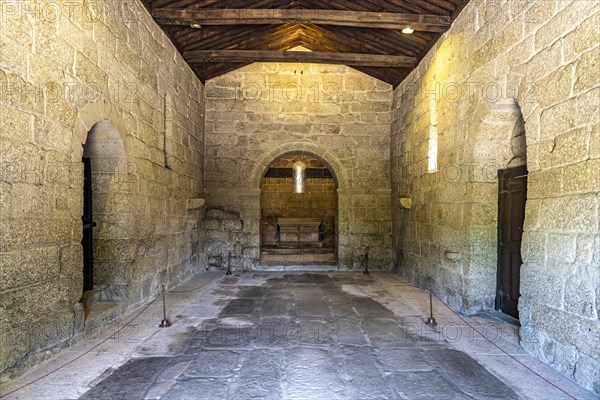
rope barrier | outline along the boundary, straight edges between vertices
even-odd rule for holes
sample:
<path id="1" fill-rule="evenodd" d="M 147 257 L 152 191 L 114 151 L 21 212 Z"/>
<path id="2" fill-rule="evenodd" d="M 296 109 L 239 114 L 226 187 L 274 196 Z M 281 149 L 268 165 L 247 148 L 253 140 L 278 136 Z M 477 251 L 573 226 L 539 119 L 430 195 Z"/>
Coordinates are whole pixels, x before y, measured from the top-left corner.
<path id="1" fill-rule="evenodd" d="M 19 387 L 18 387 L 7 393 L 0 395 L 0 398 L 4 398 L 44 379 L 69 365 L 80 359 L 105 343 L 120 333 L 124 329 L 126 328 L 152 305 L 162 294 L 162 290 L 157 293 L 152 300 L 148 303 L 130 320 L 112 335 L 111 335 L 94 346 L 66 363 L 35 379 Z M 208 281 L 199 287 L 193 289 L 182 291 L 168 291 L 174 293 L 182 293 L 191 292 L 202 288 L 215 280 L 219 276 L 216 275 Z"/>

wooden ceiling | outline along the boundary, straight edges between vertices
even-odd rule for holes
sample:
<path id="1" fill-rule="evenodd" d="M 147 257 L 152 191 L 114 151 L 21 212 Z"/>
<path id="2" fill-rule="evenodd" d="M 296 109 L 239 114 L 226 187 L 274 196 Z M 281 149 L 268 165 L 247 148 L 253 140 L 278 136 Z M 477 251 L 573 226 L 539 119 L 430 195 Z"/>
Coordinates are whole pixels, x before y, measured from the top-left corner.
<path id="1" fill-rule="evenodd" d="M 398 85 L 412 70 L 443 33 L 469 0 L 296 0 L 287 1 L 277 0 L 141 0 L 167 34 L 202 82 L 254 62 L 309 62 L 345 64 L 394 86 Z M 313 52 L 286 51 L 298 46 L 303 46 Z M 401 33 L 406 26 L 415 30 L 412 34 Z"/>

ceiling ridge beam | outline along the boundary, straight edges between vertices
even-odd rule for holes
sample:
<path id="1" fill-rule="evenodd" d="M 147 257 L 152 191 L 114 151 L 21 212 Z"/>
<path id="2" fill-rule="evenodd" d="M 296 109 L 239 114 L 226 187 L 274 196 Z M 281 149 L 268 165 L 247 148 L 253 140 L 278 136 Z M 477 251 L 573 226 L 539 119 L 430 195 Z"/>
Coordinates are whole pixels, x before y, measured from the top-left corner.
<path id="1" fill-rule="evenodd" d="M 251 25 L 297 23 L 332 25 L 382 29 L 402 29 L 409 27 L 417 31 L 437 32 L 438 33 L 445 32 L 451 23 L 451 17 L 444 15 L 409 13 L 397 13 L 381 12 L 304 9 L 190 9 L 156 8 L 151 10 L 153 16 L 159 24 L 170 25 L 190 25 L 194 24 L 207 25 Z"/>
<path id="2" fill-rule="evenodd" d="M 415 67 L 417 62 L 417 58 L 407 56 L 372 54 L 328 52 L 296 51 L 260 50 L 197 50 L 185 52 L 183 56 L 189 64 L 223 62 L 292 62 L 313 63 L 342 64 L 352 66 L 395 67 Z"/>

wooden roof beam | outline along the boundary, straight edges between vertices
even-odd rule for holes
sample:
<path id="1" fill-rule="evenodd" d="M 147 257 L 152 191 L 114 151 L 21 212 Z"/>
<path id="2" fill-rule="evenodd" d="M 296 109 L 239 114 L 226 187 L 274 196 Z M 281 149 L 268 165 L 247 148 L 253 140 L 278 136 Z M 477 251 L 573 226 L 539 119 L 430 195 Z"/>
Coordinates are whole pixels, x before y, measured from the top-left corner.
<path id="1" fill-rule="evenodd" d="M 417 31 L 423 31 L 441 33 L 446 31 L 450 25 L 451 21 L 449 16 L 429 14 L 395 13 L 355 11 L 305 9 L 186 9 L 156 8 L 151 10 L 153 16 L 159 24 L 170 25 L 190 25 L 194 24 L 207 25 L 250 25 L 300 23 L 345 26 L 384 29 L 402 29 L 409 27 Z"/>
<path id="2" fill-rule="evenodd" d="M 417 61 L 416 57 L 389 55 L 354 53 L 322 52 L 300 51 L 256 50 L 197 50 L 184 52 L 183 57 L 189 64 L 202 63 L 227 62 L 241 63 L 258 62 L 290 62 L 313 63 L 340 64 L 351 66 L 394 67 L 404 67 L 411 68 L 416 66 Z"/>

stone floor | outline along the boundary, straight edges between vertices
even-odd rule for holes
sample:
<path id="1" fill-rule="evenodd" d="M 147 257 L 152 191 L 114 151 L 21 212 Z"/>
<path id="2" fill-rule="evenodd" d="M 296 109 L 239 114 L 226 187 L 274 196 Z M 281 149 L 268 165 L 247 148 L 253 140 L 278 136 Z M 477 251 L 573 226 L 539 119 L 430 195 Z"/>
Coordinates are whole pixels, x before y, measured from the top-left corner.
<path id="1" fill-rule="evenodd" d="M 167 311 L 173 325 L 168 328 L 156 328 L 162 317 L 160 300 L 124 319 L 123 323 L 89 337 L 23 376 L 0 387 L 2 398 L 11 399 L 261 399 L 546 399 L 592 399 L 596 397 L 522 351 L 518 344 L 517 328 L 491 313 L 470 317 L 458 316 L 434 298 L 434 314 L 439 325 L 433 329 L 425 323 L 429 306 L 427 293 L 408 284 L 393 274 L 260 272 L 226 276 L 221 273 L 206 273 L 167 294 Z"/>

